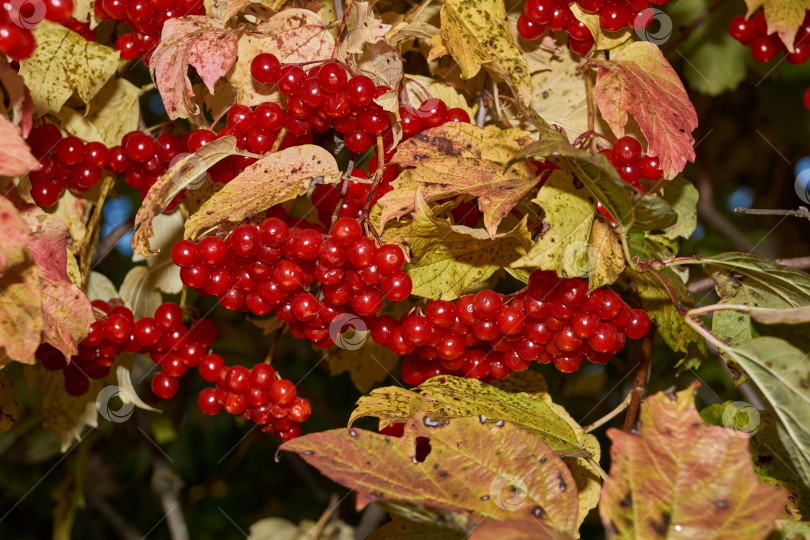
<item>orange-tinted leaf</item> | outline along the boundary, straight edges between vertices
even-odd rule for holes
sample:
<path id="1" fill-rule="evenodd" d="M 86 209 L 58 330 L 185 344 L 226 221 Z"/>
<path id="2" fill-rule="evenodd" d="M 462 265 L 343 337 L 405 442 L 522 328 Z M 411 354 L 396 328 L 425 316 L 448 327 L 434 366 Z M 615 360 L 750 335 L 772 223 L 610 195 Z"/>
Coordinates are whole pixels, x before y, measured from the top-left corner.
<path id="1" fill-rule="evenodd" d="M 564 463 L 542 440 L 504 421 L 490 427 L 474 416 L 439 422 L 417 413 L 406 422 L 402 438 L 395 438 L 355 428 L 339 429 L 306 435 L 283 444 L 280 449 L 295 452 L 331 479 L 356 491 L 358 509 L 372 502 L 393 501 L 435 507 L 449 514 L 451 522 L 464 530 L 469 530 L 486 518 L 498 520 L 535 520 L 542 534 L 542 525 L 573 535 L 576 531 L 578 510 L 577 491 L 573 477 Z M 429 438 L 430 451 L 423 462 L 416 460 L 416 437 Z"/>
<path id="2" fill-rule="evenodd" d="M 786 492 L 759 482 L 754 472 L 748 452 L 748 439 L 739 437 L 734 431 L 704 423 L 694 406 L 695 386 L 674 394 L 662 392 L 647 398 L 641 409 L 641 427 L 639 436 L 613 429 L 606 432 L 612 441 L 610 477 L 604 482 L 599 509 L 602 521 L 610 535 L 643 539 L 667 537 L 757 539 L 764 538 L 780 511 Z"/>
<path id="3" fill-rule="evenodd" d="M 333 183 L 339 180 L 341 173 L 332 154 L 324 149 L 313 145 L 304 145 L 289 148 L 279 152 L 271 153 L 248 167 L 209 199 L 186 221 L 185 230 L 186 237 L 194 238 L 203 229 L 217 224 L 222 221 L 230 221 L 237 222 L 249 216 L 257 214 L 276 204 L 290 200 L 307 192 L 316 183 Z"/>
<path id="4" fill-rule="evenodd" d="M 26 247 L 28 232 L 28 225 L 13 204 L 6 198 L 0 195 L 0 238 L 2 238 L 2 242 L 0 242 L 0 276 L 8 268 L 22 262 L 26 259 L 27 252 Z"/>
<path id="5" fill-rule="evenodd" d="M 22 175 L 38 167 L 38 162 L 21 136 L 20 129 L 9 121 L 4 115 L 0 114 L 0 176 L 15 176 Z"/>
<path id="6" fill-rule="evenodd" d="M 603 117 L 617 136 L 622 136 L 628 120 L 628 113 L 633 115 L 648 142 L 647 154 L 659 157 L 666 176 L 671 178 L 683 169 L 687 161 L 693 161 L 695 156 L 691 134 L 698 124 L 696 112 L 680 80 L 657 46 L 648 42 L 641 41 L 630 44 L 610 60 L 591 59 L 590 61 L 600 66 L 594 91 L 597 103 Z"/>
<path id="7" fill-rule="evenodd" d="M 427 130 L 399 144 L 392 161 L 406 168 L 393 183 L 393 190 L 379 200 L 382 207 L 381 226 L 391 219 L 400 217 L 414 210 L 417 190 L 420 186 L 425 202 L 434 202 L 450 196 L 465 194 L 477 197 L 479 207 L 484 215 L 484 223 L 491 238 L 495 237 L 499 223 L 509 212 L 536 184 L 525 162 L 516 163 L 508 168 L 504 167 L 521 149 L 532 142 L 528 132 L 515 129 L 503 130 L 495 126 L 479 127 L 468 123 L 452 122 Z"/>
<path id="8" fill-rule="evenodd" d="M 30 364 L 34 362 L 34 353 L 40 343 L 43 324 L 41 293 L 39 282 L 39 275 L 35 266 L 30 263 L 24 263 L 8 268 L 0 278 L 0 336 L 0 367 L 14 361 Z"/>
<path id="9" fill-rule="evenodd" d="M 210 17 L 194 15 L 170 19 L 164 24 L 160 42 L 154 52 L 150 61 L 150 69 L 170 119 L 184 118 L 198 113 L 198 107 L 190 100 L 194 95 L 191 83 L 187 73 L 189 64 L 194 67 L 212 94 L 217 80 L 228 72 L 236 59 L 237 50 L 238 30 L 225 28 L 224 23 Z"/>

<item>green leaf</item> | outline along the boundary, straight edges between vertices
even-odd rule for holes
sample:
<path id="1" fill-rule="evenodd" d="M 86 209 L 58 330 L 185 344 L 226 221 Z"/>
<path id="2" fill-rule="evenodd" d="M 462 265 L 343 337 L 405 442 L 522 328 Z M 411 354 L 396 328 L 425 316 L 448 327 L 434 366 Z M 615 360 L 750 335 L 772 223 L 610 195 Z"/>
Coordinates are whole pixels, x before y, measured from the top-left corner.
<path id="1" fill-rule="evenodd" d="M 591 453 L 582 449 L 571 426 L 552 411 L 548 404 L 539 399 L 533 399 L 526 393 L 508 393 L 477 380 L 447 375 L 433 378 L 411 390 L 398 387 L 375 388 L 368 396 L 361 397 L 349 421 L 349 427 L 359 418 L 370 416 L 378 417 L 381 426 L 404 421 L 420 411 L 434 421 L 442 421 L 462 417 L 477 417 L 483 423 L 491 424 L 507 421 L 543 439 L 556 454 L 563 456 L 589 457 Z"/>
<path id="2" fill-rule="evenodd" d="M 673 303 L 666 288 L 655 275 L 649 272 L 638 272 L 628 265 L 623 274 L 634 286 L 638 293 L 642 306 L 656 324 L 659 333 L 670 348 L 676 352 L 688 354 L 679 364 L 686 368 L 697 367 L 706 355 L 705 341 L 696 331 L 687 325 L 683 317 Z M 654 242 L 640 234 L 631 235 L 630 248 L 631 254 L 645 260 L 665 258 L 664 254 Z M 682 307 L 688 309 L 694 306 L 694 302 L 689 296 L 686 286 L 678 275 L 672 269 L 664 268 L 660 273 L 671 285 Z"/>
<path id="3" fill-rule="evenodd" d="M 660 232 L 652 231 L 647 234 L 655 240 L 660 242 L 662 238 L 671 241 L 681 238 L 688 239 L 696 228 L 697 222 L 697 213 L 698 191 L 691 182 L 680 175 L 672 180 L 666 182 L 661 193 L 662 198 L 672 207 L 677 216 L 677 220 L 674 224 Z"/>
<path id="4" fill-rule="evenodd" d="M 498 233 L 491 239 L 486 230 L 451 224 L 447 220 L 436 217 L 417 190 L 416 207 L 408 236 L 408 240 L 413 256 L 406 270 L 413 281 L 413 295 L 433 299 L 453 300 L 462 295 L 465 291 L 486 280 L 496 271 L 509 265 L 526 253 L 526 248 L 531 242 L 525 216 L 510 232 Z"/>
<path id="5" fill-rule="evenodd" d="M 587 246 L 596 209 L 595 201 L 588 190 L 581 186 L 577 186 L 572 175 L 565 171 L 555 169 L 532 201 L 541 210 L 543 219 L 543 226 L 534 244 L 525 256 L 512 263 L 511 267 L 520 268 L 554 270 L 560 273 L 564 270 L 571 275 L 580 276 L 583 272 L 575 273 L 571 271 L 576 269 L 576 251 L 583 249 Z"/>
<path id="6" fill-rule="evenodd" d="M 404 436 L 396 438 L 355 428 L 344 428 L 305 435 L 284 443 L 279 450 L 296 452 L 306 461 L 332 480 L 356 490 L 358 509 L 372 502 L 397 501 L 435 507 L 448 513 L 447 523 L 468 532 L 485 518 L 527 520 L 575 535 L 578 522 L 578 505 L 574 479 L 563 461 L 540 438 L 507 422 L 493 425 L 482 423 L 478 417 L 457 418 L 435 422 L 422 413 L 417 413 L 404 425 Z M 430 450 L 423 462 L 416 459 L 416 441 L 418 437 L 429 438 Z"/>
<path id="7" fill-rule="evenodd" d="M 605 156 L 578 149 L 569 142 L 562 133 L 546 127 L 541 133 L 541 139 L 521 149 L 507 165 L 532 157 L 540 157 L 550 160 L 579 179 L 616 221 L 620 230 L 625 233 L 666 228 L 676 223 L 677 215 L 665 200 L 655 195 L 646 195 L 640 190 L 623 181 Z"/>
<path id="8" fill-rule="evenodd" d="M 641 406 L 641 425 L 639 434 L 628 433 L 612 428 L 606 433 L 612 441 L 610 476 L 605 482 L 599 507 L 600 515 L 609 536 L 645 539 L 685 537 L 694 538 L 735 538 L 739 540 L 760 539 L 768 532 L 781 509 L 786 491 L 759 483 L 750 463 L 747 441 L 726 429 L 705 424 L 694 408 L 694 385 L 680 392 L 660 392 L 647 398 Z"/>
<path id="9" fill-rule="evenodd" d="M 805 420 L 810 417 L 810 362 L 807 355 L 786 341 L 770 337 L 760 337 L 748 341 L 737 347 L 728 347 L 726 350 L 763 394 L 779 420 L 779 438 L 790 456 L 798 475 L 806 485 L 810 487 L 810 428 Z"/>
<path id="10" fill-rule="evenodd" d="M 810 304 L 810 275 L 800 270 L 782 265 L 772 260 L 748 253 L 734 252 L 727 252 L 716 255 L 698 257 L 687 261 L 683 261 L 679 264 L 700 264 L 719 267 L 731 274 L 740 274 L 747 277 L 749 284 L 768 291 L 778 296 L 790 306 L 795 307 Z"/>
<path id="11" fill-rule="evenodd" d="M 87 39 L 59 24 L 44 20 L 33 32 L 37 46 L 32 56 L 20 62 L 20 73 L 31 93 L 37 117 L 49 112 L 58 114 L 74 90 L 85 103 L 89 103 L 115 72 L 120 60 L 119 51 Z"/>

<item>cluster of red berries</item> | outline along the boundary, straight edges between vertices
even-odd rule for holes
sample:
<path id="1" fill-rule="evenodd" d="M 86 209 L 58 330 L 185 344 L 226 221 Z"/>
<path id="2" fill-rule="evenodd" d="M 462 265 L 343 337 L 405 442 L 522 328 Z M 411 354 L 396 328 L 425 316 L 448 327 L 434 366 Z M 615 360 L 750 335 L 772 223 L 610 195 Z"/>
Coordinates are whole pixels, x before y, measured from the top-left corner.
<path id="1" fill-rule="evenodd" d="M 205 8 L 202 0 L 99 0 L 94 3 L 94 12 L 99 19 L 121 21 L 128 27 L 134 30 L 130 33 L 122 34 L 116 39 L 115 47 L 120 53 L 121 58 L 125 60 L 133 60 L 141 56 L 147 65 L 155 48 L 160 40 L 160 34 L 164 24 L 168 19 L 189 15 L 205 15 Z"/>
<path id="2" fill-rule="evenodd" d="M 383 296 L 393 301 L 402 301 L 410 295 L 412 288 L 411 278 L 401 270 L 405 256 L 399 247 L 392 245 L 375 246 L 374 241 L 363 235 L 360 224 L 352 218 L 338 218 L 328 237 L 319 225 L 300 220 L 288 227 L 286 214 L 279 217 L 281 210 L 275 210 L 275 216 L 266 218 L 259 226 L 244 224 L 239 226 L 224 240 L 217 237 L 205 237 L 197 243 L 187 240 L 179 241 L 172 249 L 173 260 L 181 269 L 182 282 L 203 296 L 217 296 L 219 304 L 227 309 L 247 311 L 262 317 L 274 311 L 278 319 L 289 324 L 294 337 L 308 339 L 321 347 L 329 347 L 332 342 L 328 326 L 343 312 L 362 317 L 375 316 L 381 308 Z M 320 284 L 320 300 L 313 294 Z"/>
<path id="3" fill-rule="evenodd" d="M 71 29 L 70 22 L 72 18 L 74 6 L 72 0 L 26 0 L 28 1 L 6 2 L 0 4 L 0 55 L 8 56 L 13 60 L 24 60 L 33 54 L 36 44 L 31 30 L 37 26 L 43 18 L 53 22 L 60 23 Z"/>
<path id="4" fill-rule="evenodd" d="M 753 58 L 759 62 L 767 62 L 773 59 L 781 49 L 785 54 L 785 58 L 789 63 L 799 65 L 805 63 L 810 57 L 810 11 L 806 12 L 804 20 L 794 39 L 793 52 L 789 52 L 779 37 L 776 33 L 768 33 L 767 23 L 763 11 L 759 11 L 754 17 L 748 19 L 743 15 L 739 15 L 733 18 L 729 25 L 729 32 L 732 37 L 750 48 Z"/>
<path id="5" fill-rule="evenodd" d="M 575 17 L 569 7 L 574 3 L 567 0 L 528 0 L 524 7 L 524 12 L 517 21 L 517 30 L 521 37 L 528 40 L 534 40 L 540 38 L 547 28 L 552 31 L 566 31 L 569 35 L 569 46 L 574 53 L 581 55 L 587 54 L 594 45 L 594 38 L 587 26 Z M 601 28 L 610 32 L 618 31 L 629 25 L 637 29 L 646 28 L 652 20 L 653 12 L 650 5 L 663 5 L 670 0 L 577 0 L 576 3 L 585 13 L 598 14 Z"/>
<path id="6" fill-rule="evenodd" d="M 63 370 L 66 390 L 70 395 L 81 395 L 87 392 L 90 379 L 101 379 L 108 375 L 110 366 L 120 352 L 148 354 L 154 362 L 165 370 L 152 378 L 152 389 L 156 396 L 166 399 L 174 396 L 178 388 L 178 378 L 185 374 L 188 367 L 196 366 L 204 358 L 206 349 L 215 341 L 217 332 L 213 323 L 205 318 L 193 323 L 190 329 L 182 324 L 182 309 L 175 303 L 165 303 L 157 308 L 153 317 L 145 317 L 136 321 L 131 311 L 118 300 L 107 302 L 97 300 L 91 302 L 98 320 L 90 325 L 88 336 L 79 343 L 77 355 L 72 357 L 68 363 L 64 354 L 47 344 L 40 345 L 36 355 L 47 370 Z"/>
<path id="7" fill-rule="evenodd" d="M 309 133 L 326 133 L 331 127 L 344 136 L 344 144 L 352 153 L 363 153 L 372 148 L 378 135 L 391 140 L 390 114 L 372 100 L 390 91 L 388 87 L 375 85 L 369 77 L 357 74 L 350 77 L 345 67 L 338 62 L 329 62 L 306 70 L 295 64 L 282 65 L 275 55 L 261 52 L 251 61 L 251 73 L 255 81 L 264 84 L 277 84 L 280 91 L 288 97 L 286 114 L 283 120 L 286 131 L 298 137 L 302 137 Z M 469 117 L 463 109 L 450 109 L 439 99 L 429 98 L 415 111 L 405 108 L 401 108 L 402 126 L 405 138 L 418 132 L 424 127 L 434 127 L 450 120 L 469 121 Z"/>
<path id="8" fill-rule="evenodd" d="M 111 154 L 104 144 L 97 142 L 86 142 L 75 136 L 64 137 L 59 129 L 54 124 L 43 124 L 30 132 L 27 142 L 33 154 L 40 161 L 40 168 L 29 173 L 31 184 L 31 195 L 35 203 L 41 207 L 47 207 L 56 203 L 66 187 L 77 193 L 85 192 L 98 183 L 102 176 L 102 169 L 110 165 Z"/>
<path id="9" fill-rule="evenodd" d="M 422 314 L 407 314 L 399 321 L 390 316 L 380 316 L 371 321 L 369 328 L 372 339 L 401 356 L 408 356 L 401 370 L 403 381 L 416 386 L 434 375 L 449 374 L 479 379 L 506 377 L 510 372 L 526 370 L 531 362 L 552 363 L 560 371 L 567 373 L 576 371 L 585 358 L 595 363 L 604 364 L 624 347 L 625 338 L 640 339 L 650 330 L 650 319 L 644 311 L 630 308 L 614 291 L 599 288 L 588 294 L 587 282 L 579 278 L 559 279 L 554 272 L 537 270 L 531 275 L 527 290 L 509 298 L 488 289 L 461 297 L 455 304 L 449 301 L 437 300 L 428 302 Z"/>
<path id="10" fill-rule="evenodd" d="M 652 156 L 644 155 L 641 144 L 633 136 L 625 136 L 616 140 L 611 149 L 605 149 L 599 152 L 605 155 L 624 181 L 636 187 L 641 188 L 639 184 L 641 179 L 656 180 L 663 178 L 663 171 L 660 167 L 660 158 Z"/>
<path id="11" fill-rule="evenodd" d="M 296 386 L 289 380 L 276 378 L 276 372 L 271 366 L 265 363 L 256 364 L 250 369 L 240 365 L 228 367 L 219 355 L 210 354 L 199 363 L 199 372 L 207 382 L 216 382 L 216 387 L 203 389 L 198 398 L 198 405 L 202 412 L 209 415 L 214 415 L 224 408 L 226 412 L 254 422 L 262 427 L 264 432 L 277 434 L 284 441 L 297 437 L 301 434 L 300 423 L 306 420 L 311 415 L 311 407 L 309 401 L 297 396 Z"/>

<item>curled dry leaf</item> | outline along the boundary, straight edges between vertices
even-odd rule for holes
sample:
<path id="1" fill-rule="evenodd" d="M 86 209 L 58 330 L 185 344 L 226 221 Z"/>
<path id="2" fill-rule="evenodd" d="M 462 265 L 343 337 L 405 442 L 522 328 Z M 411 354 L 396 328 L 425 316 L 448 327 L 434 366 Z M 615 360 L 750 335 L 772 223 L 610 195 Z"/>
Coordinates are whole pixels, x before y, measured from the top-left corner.
<path id="1" fill-rule="evenodd" d="M 152 76 L 163 100 L 164 106 L 170 119 L 186 118 L 199 112 L 199 108 L 191 99 L 194 95 L 191 83 L 187 73 L 189 64 L 194 67 L 210 92 L 214 93 L 214 86 L 218 80 L 228 72 L 236 59 L 237 51 L 238 30 L 226 28 L 223 22 L 209 17 L 192 15 L 170 19 L 164 24 L 160 42 L 154 52 L 150 61 Z"/>
<path id="2" fill-rule="evenodd" d="M 381 229 L 390 219 L 401 217 L 414 209 L 417 189 L 421 188 L 426 203 L 457 195 L 470 195 L 478 198 L 478 205 L 484 216 L 484 223 L 491 238 L 495 237 L 498 225 L 509 212 L 536 184 L 526 163 L 517 163 L 508 168 L 504 167 L 522 148 L 531 142 L 528 132 L 514 129 L 502 130 L 494 125 L 481 128 L 471 124 L 454 122 L 426 130 L 400 144 L 392 161 L 406 168 L 393 183 L 393 190 L 380 199 L 382 210 L 380 221 Z"/>
<path id="3" fill-rule="evenodd" d="M 575 534 L 578 521 L 578 505 L 574 479 L 562 460 L 540 438 L 507 422 L 488 425 L 475 416 L 437 421 L 418 411 L 405 424 L 403 437 L 395 438 L 355 428 L 339 429 L 305 435 L 283 444 L 279 450 L 294 452 L 331 479 L 357 491 L 357 505 L 360 509 L 373 502 L 392 501 L 435 507 L 448 513 L 448 523 L 469 532 L 486 517 L 498 520 L 517 519 L 531 521 L 564 533 Z M 431 450 L 423 461 L 416 460 L 415 449 L 417 437 L 429 438 Z"/>
<path id="4" fill-rule="evenodd" d="M 194 238 L 202 229 L 214 226 L 223 221 L 238 222 L 249 216 L 259 213 L 274 205 L 290 200 L 305 193 L 315 184 L 336 182 L 340 179 L 341 173 L 332 154 L 324 149 L 313 145 L 304 145 L 286 149 L 279 152 L 269 154 L 247 168 L 207 201 L 185 223 L 185 238 Z"/>
<path id="5" fill-rule="evenodd" d="M 656 45 L 642 40 L 629 45 L 610 60 L 594 59 L 588 60 L 599 66 L 594 94 L 602 116 L 617 136 L 622 136 L 628 121 L 628 114 L 632 114 L 648 142 L 647 154 L 659 157 L 665 176 L 670 179 L 682 170 L 688 161 L 693 161 L 695 156 L 691 135 L 698 123 L 696 112 L 678 76 Z"/>
<path id="6" fill-rule="evenodd" d="M 90 41 L 58 24 L 44 20 L 33 32 L 37 46 L 31 57 L 20 62 L 20 73 L 30 91 L 37 117 L 49 112 L 57 114 L 74 91 L 87 104 L 95 96 L 117 69 L 120 58 L 119 52 L 112 48 Z"/>
<path id="7" fill-rule="evenodd" d="M 175 196 L 188 187 L 201 187 L 207 170 L 222 159 L 238 153 L 236 146 L 236 138 L 232 136 L 226 136 L 203 146 L 193 154 L 188 154 L 178 161 L 151 187 L 135 217 L 135 230 L 131 243 L 134 252 L 143 255 L 149 255 L 153 253 L 150 244 L 150 239 L 154 236 L 153 219 Z"/>
<path id="8" fill-rule="evenodd" d="M 277 100 L 279 94 L 275 85 L 267 85 L 256 82 L 252 77 L 250 71 L 250 63 L 258 53 L 273 53 L 283 63 L 303 63 L 329 59 L 334 54 L 335 42 L 323 20 L 313 12 L 305 9 L 294 8 L 284 10 L 241 36 L 238 41 L 238 58 L 227 78 L 236 91 L 238 103 L 251 106 L 267 101 Z"/>
<path id="9" fill-rule="evenodd" d="M 641 427 L 638 435 L 610 428 L 607 433 L 612 442 L 610 477 L 604 482 L 599 509 L 602 521 L 610 536 L 632 535 L 636 538 L 662 538 L 669 537 L 759 539 L 766 535 L 780 511 L 785 491 L 760 483 L 755 475 L 748 452 L 748 439 L 740 437 L 731 430 L 704 424 L 694 405 L 695 385 L 675 394 L 661 392 L 646 399 L 641 408 Z"/>
<path id="10" fill-rule="evenodd" d="M 388 24 L 384 24 L 380 19 L 376 17 L 369 2 L 353 2 L 349 8 L 353 13 L 353 22 L 348 23 L 349 30 L 340 42 L 336 56 L 338 60 L 346 61 L 350 54 L 359 54 L 363 52 L 365 45 L 384 41 L 386 33 L 393 27 Z"/>
<path id="11" fill-rule="evenodd" d="M 478 2 L 471 0 L 446 0 L 441 8 L 441 35 L 447 49 L 459 65 L 463 78 L 469 79 L 475 76 L 483 65 L 504 79 L 518 98 L 526 105 L 531 101 L 532 88 L 529 67 L 516 44 L 508 28 L 504 3 L 496 0 L 485 0 Z"/>
<path id="12" fill-rule="evenodd" d="M 68 107 L 63 107 L 59 114 L 59 119 L 66 131 L 86 141 L 94 141 L 101 142 L 110 147 L 120 144 L 123 136 L 127 133 L 138 129 L 138 123 L 140 112 L 139 99 L 141 95 L 141 89 L 121 77 L 110 80 L 91 101 L 85 111 L 81 112 Z"/>

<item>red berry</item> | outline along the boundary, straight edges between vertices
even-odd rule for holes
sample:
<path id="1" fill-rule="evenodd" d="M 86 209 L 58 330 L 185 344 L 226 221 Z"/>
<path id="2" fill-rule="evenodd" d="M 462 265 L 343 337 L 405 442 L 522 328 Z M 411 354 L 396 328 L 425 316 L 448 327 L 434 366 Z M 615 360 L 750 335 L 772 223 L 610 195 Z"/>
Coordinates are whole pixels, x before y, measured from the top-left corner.
<path id="1" fill-rule="evenodd" d="M 214 382 L 224 367 L 224 361 L 221 356 L 214 354 L 209 354 L 202 359 L 198 365 L 199 372 L 203 379 L 209 382 Z"/>
<path id="2" fill-rule="evenodd" d="M 170 399 L 176 394 L 179 387 L 179 383 L 177 378 L 171 376 L 164 372 L 162 372 L 155 375 L 151 382 L 151 387 L 154 394 L 158 397 L 164 399 Z"/>
<path id="3" fill-rule="evenodd" d="M 350 78 L 346 84 L 345 90 L 350 102 L 354 105 L 360 107 L 364 107 L 373 101 L 375 93 L 375 86 L 373 81 L 368 77 L 364 75 L 357 75 Z"/>
<path id="4" fill-rule="evenodd" d="M 280 91 L 288 96 L 295 96 L 299 94 L 306 79 L 306 73 L 300 67 L 290 64 L 282 66 L 278 82 L 278 87 Z"/>
<path id="5" fill-rule="evenodd" d="M 756 29 L 753 21 L 748 19 L 743 15 L 736 15 L 731 21 L 729 25 L 729 32 L 732 37 L 744 44 L 746 44 L 752 40 L 756 35 Z"/>
<path id="6" fill-rule="evenodd" d="M 641 159 L 642 150 L 641 145 L 636 139 L 630 136 L 625 136 L 618 139 L 614 144 L 611 151 L 612 156 L 612 160 L 615 164 L 620 166 L 625 165 L 633 165 Z"/>
<path id="7" fill-rule="evenodd" d="M 142 163 L 148 161 L 154 156 L 156 147 L 155 141 L 149 136 L 143 133 L 136 132 L 132 136 L 128 138 L 123 146 L 129 158 L 133 161 Z"/>
<path id="8" fill-rule="evenodd" d="M 618 343 L 618 332 L 614 326 L 608 323 L 600 323 L 597 328 L 594 334 L 588 339 L 588 343 L 593 350 L 602 353 L 607 353 L 613 351 Z"/>
<path id="9" fill-rule="evenodd" d="M 756 37 L 750 44 L 752 55 L 755 60 L 759 62 L 768 62 L 774 58 L 779 49 L 779 45 L 775 38 L 771 36 L 767 36 L 763 37 Z"/>
<path id="10" fill-rule="evenodd" d="M 540 25 L 545 25 L 551 22 L 555 8 L 554 0 L 528 0 L 524 8 L 524 13 L 527 18 L 533 22 Z"/>
<path id="11" fill-rule="evenodd" d="M 621 30 L 625 26 L 630 23 L 632 16 L 628 10 L 623 6 L 619 4 L 607 4 L 599 10 L 599 19 L 601 27 L 608 31 L 613 32 Z"/>
<path id="12" fill-rule="evenodd" d="M 396 302 L 404 300 L 409 296 L 413 288 L 413 284 L 409 275 L 403 272 L 398 272 L 385 276 L 382 281 L 380 286 L 380 290 L 385 297 L 392 301 Z"/>
<path id="13" fill-rule="evenodd" d="M 268 53 L 260 53 L 254 57 L 251 62 L 250 69 L 252 77 L 257 81 L 264 84 L 270 84 L 278 82 L 281 70 L 281 64 L 279 60 L 275 55 Z"/>
<path id="14" fill-rule="evenodd" d="M 200 393 L 198 399 L 198 406 L 203 413 L 207 415 L 216 415 L 222 408 L 216 396 L 216 390 L 213 388 L 205 388 Z"/>
<path id="15" fill-rule="evenodd" d="M 523 330 L 525 322 L 524 316 L 522 311 L 516 307 L 508 306 L 500 310 L 496 319 L 497 326 L 500 331 L 505 334 L 517 334 Z"/>
<path id="16" fill-rule="evenodd" d="M 443 124 L 447 119 L 447 106 L 443 101 L 437 98 L 429 98 L 421 104 L 417 112 L 422 124 L 426 128 L 436 127 Z"/>
<path id="17" fill-rule="evenodd" d="M 189 240 L 181 240 L 174 245 L 172 249 L 172 259 L 177 266 L 184 267 L 192 266 L 197 260 L 197 245 L 193 242 Z"/>
<path id="18" fill-rule="evenodd" d="M 290 405 L 296 399 L 296 388 L 294 384 L 288 380 L 280 379 L 273 382 L 269 390 L 271 399 L 274 404 L 284 406 Z"/>
<path id="19" fill-rule="evenodd" d="M 341 217 L 334 224 L 331 232 L 333 240 L 340 246 L 344 248 L 348 248 L 354 245 L 362 236 L 362 229 L 359 223 L 354 219 L 346 217 Z"/>
<path id="20" fill-rule="evenodd" d="M 535 40 L 542 36 L 545 31 L 545 25 L 534 22 L 525 14 L 519 17 L 517 21 L 517 29 L 518 33 L 523 39 L 530 40 Z"/>
<path id="21" fill-rule="evenodd" d="M 240 257 L 246 258 L 255 256 L 259 251 L 261 243 L 261 237 L 258 227 L 246 224 L 242 224 L 235 229 L 228 238 L 226 242 L 231 251 L 236 255 Z"/>
<path id="22" fill-rule="evenodd" d="M 379 292 L 375 290 L 370 290 L 356 294 L 351 297 L 351 308 L 359 315 L 364 316 L 369 316 L 376 315 L 382 307 L 382 298 Z"/>
<path id="23" fill-rule="evenodd" d="M 554 357 L 553 364 L 560 371 L 564 373 L 571 373 L 576 371 L 580 366 L 583 360 L 582 355 L 562 355 Z"/>
<path id="24" fill-rule="evenodd" d="M 158 325 L 165 331 L 173 331 L 182 325 L 182 319 L 183 315 L 180 307 L 174 303 L 167 302 L 159 306 L 155 311 L 154 318 Z"/>
<path id="25" fill-rule="evenodd" d="M 624 329 L 624 332 L 627 337 L 631 339 L 639 339 L 648 333 L 651 325 L 649 317 L 646 312 L 639 309 L 634 309 L 632 312 L 632 317 L 630 321 Z"/>
<path id="26" fill-rule="evenodd" d="M 503 302 L 501 296 L 493 291 L 487 290 L 483 290 L 476 293 L 473 306 L 476 317 L 483 319 L 495 319 L 502 308 Z"/>
<path id="27" fill-rule="evenodd" d="M 332 93 L 337 93 L 344 89 L 348 80 L 348 76 L 344 68 L 337 63 L 331 62 L 323 65 L 318 72 L 317 76 L 319 85 L 327 92 Z"/>

